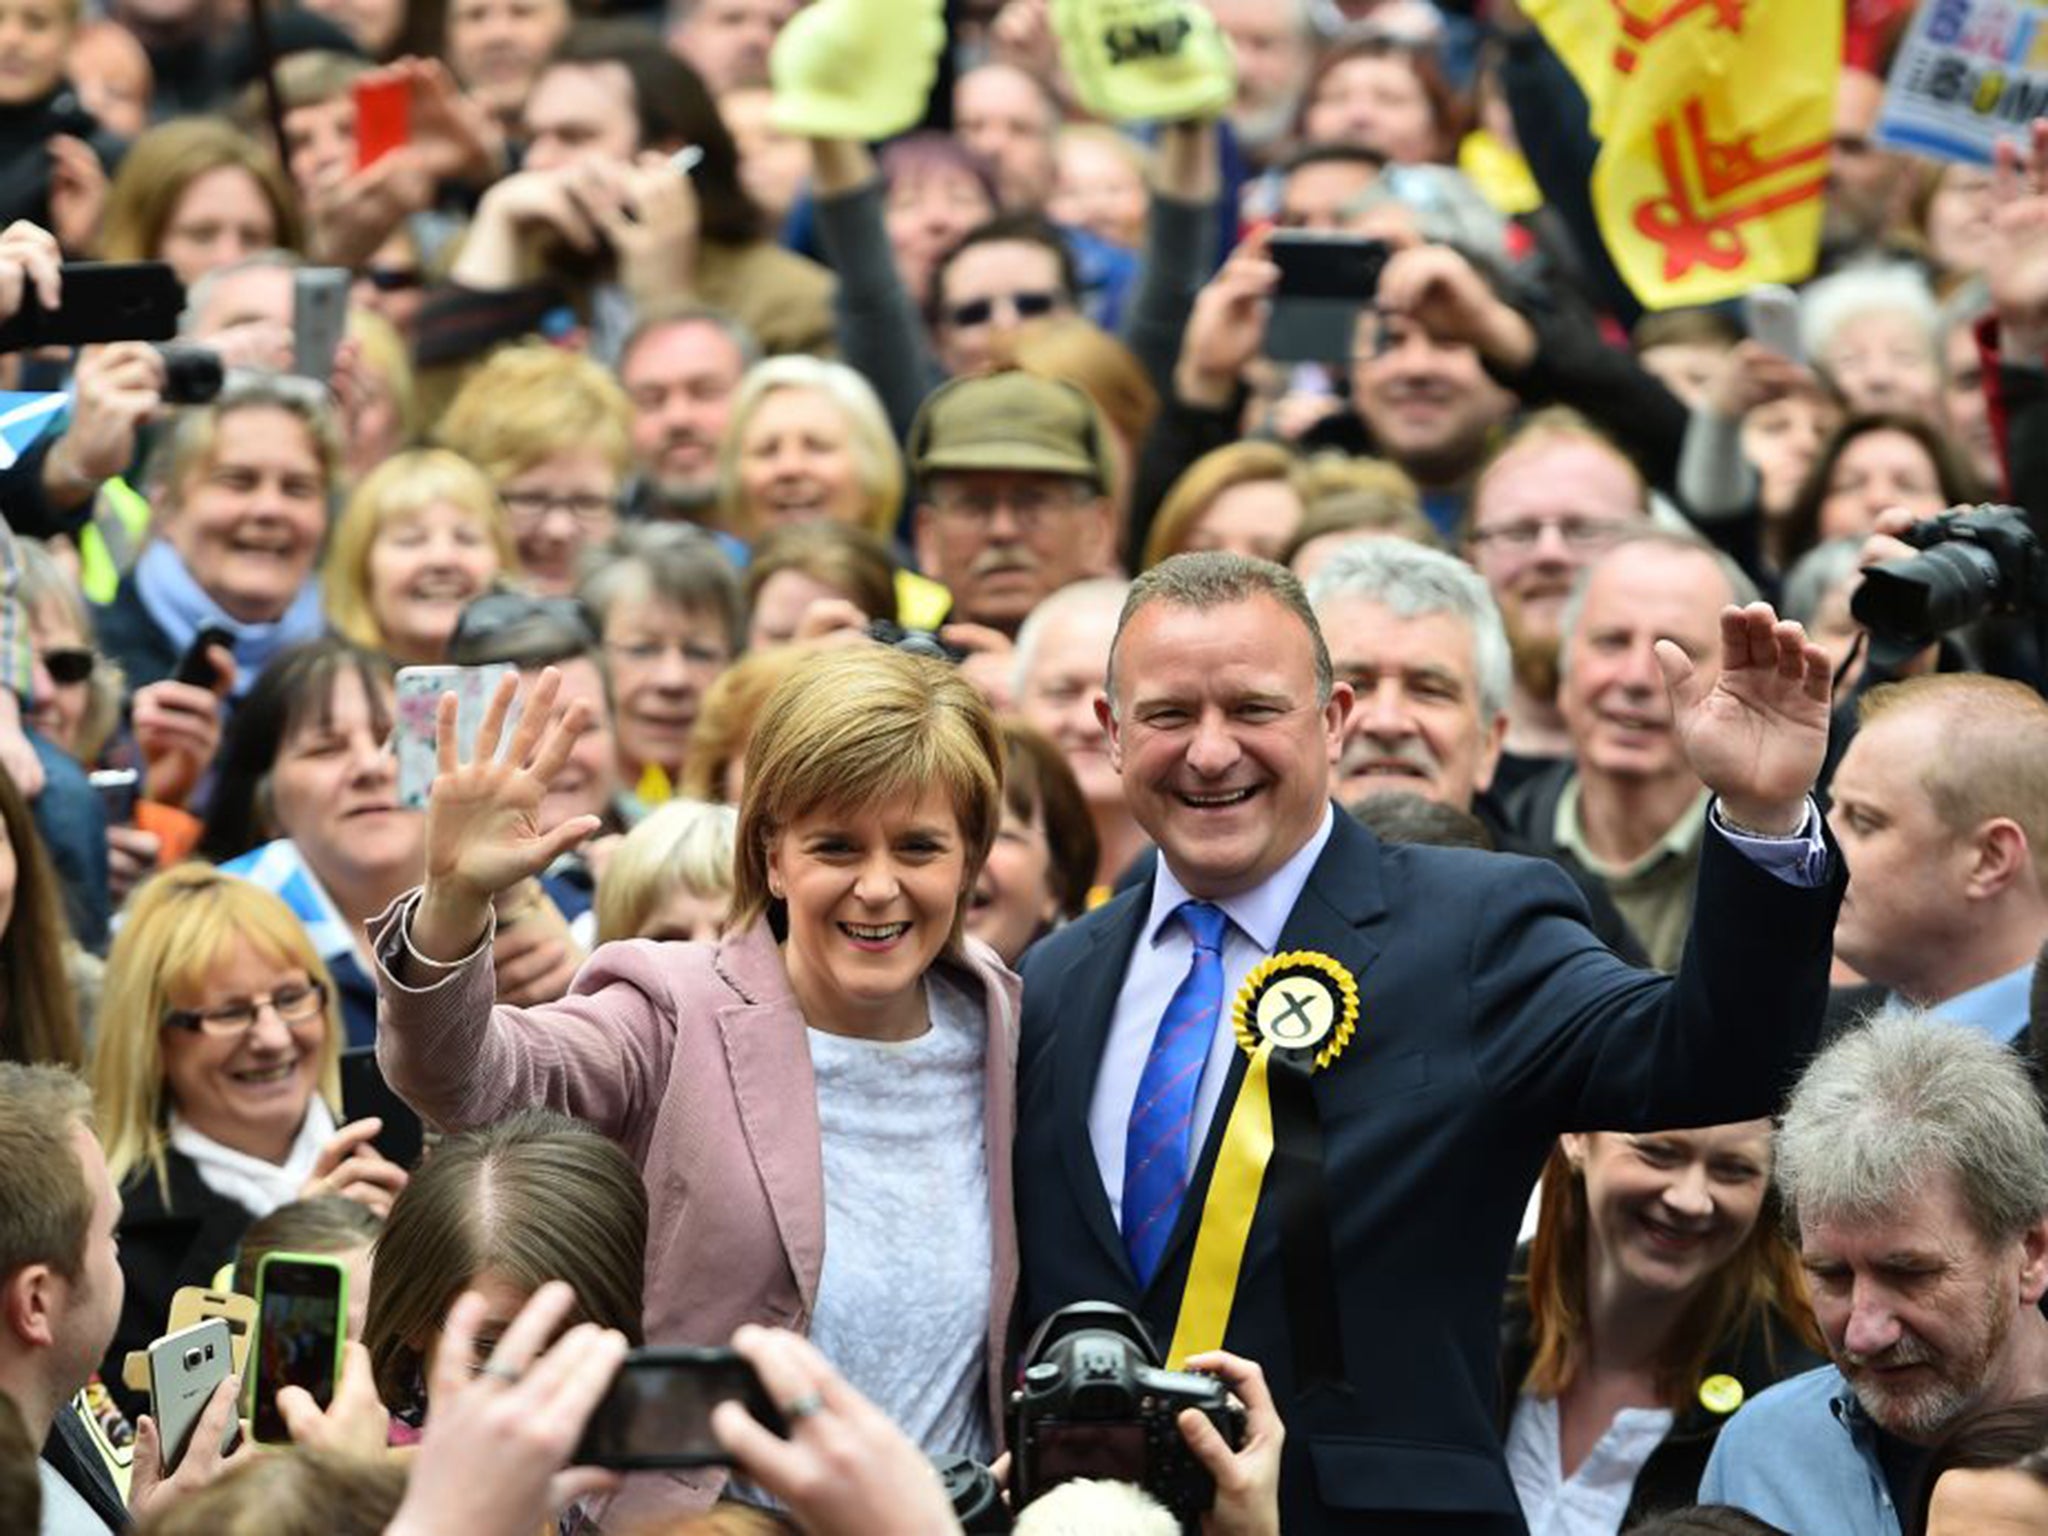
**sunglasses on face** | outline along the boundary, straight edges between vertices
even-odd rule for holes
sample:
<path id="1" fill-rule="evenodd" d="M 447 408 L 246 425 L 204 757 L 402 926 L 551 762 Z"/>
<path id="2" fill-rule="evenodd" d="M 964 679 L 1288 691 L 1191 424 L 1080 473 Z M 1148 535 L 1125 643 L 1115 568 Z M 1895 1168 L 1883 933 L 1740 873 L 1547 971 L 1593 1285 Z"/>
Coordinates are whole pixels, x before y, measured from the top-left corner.
<path id="1" fill-rule="evenodd" d="M 994 318 L 998 304 L 1008 304 L 1020 321 L 1043 317 L 1052 313 L 1060 305 L 1060 295 L 1055 292 L 1039 290 L 965 301 L 948 309 L 947 318 L 953 328 L 970 328 L 988 324 Z"/>
<path id="2" fill-rule="evenodd" d="M 84 648 L 61 648 L 41 652 L 41 659 L 53 683 L 63 686 L 85 683 L 92 675 L 96 662 L 95 652 Z"/>
<path id="3" fill-rule="evenodd" d="M 370 267 L 361 271 L 361 275 L 377 292 L 390 293 L 416 289 L 424 286 L 424 276 L 421 270 L 410 268 Z"/>

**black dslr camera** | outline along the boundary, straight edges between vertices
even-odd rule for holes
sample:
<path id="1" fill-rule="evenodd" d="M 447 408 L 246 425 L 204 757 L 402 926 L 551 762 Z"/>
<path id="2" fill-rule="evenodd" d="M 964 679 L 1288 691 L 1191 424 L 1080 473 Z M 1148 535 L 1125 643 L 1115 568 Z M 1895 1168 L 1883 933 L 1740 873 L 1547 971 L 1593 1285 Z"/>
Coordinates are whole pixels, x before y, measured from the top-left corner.
<path id="1" fill-rule="evenodd" d="M 2024 512 L 2009 506 L 1985 504 L 1970 508 L 1956 508 L 1917 524 L 1899 537 L 1922 554 L 1870 567 L 1851 601 L 1852 616 L 1875 636 L 1918 648 L 1961 626 L 1998 613 L 2040 616 L 2048 613 L 2048 553 Z"/>
<path id="2" fill-rule="evenodd" d="M 1018 1510 L 1060 1483 L 1079 1478 L 1105 1479 L 1138 1485 L 1191 1529 L 1214 1502 L 1214 1481 L 1183 1440 L 1175 1419 L 1188 1407 L 1202 1411 L 1234 1450 L 1244 1443 L 1245 1415 L 1221 1381 L 1204 1374 L 1161 1370 L 1159 1353 L 1141 1322 L 1125 1309 L 1105 1302 L 1079 1302 L 1056 1312 L 1040 1327 L 1026 1350 L 1022 1387 L 1009 1398 L 1008 1435 L 1013 1454 L 1012 1499 Z"/>

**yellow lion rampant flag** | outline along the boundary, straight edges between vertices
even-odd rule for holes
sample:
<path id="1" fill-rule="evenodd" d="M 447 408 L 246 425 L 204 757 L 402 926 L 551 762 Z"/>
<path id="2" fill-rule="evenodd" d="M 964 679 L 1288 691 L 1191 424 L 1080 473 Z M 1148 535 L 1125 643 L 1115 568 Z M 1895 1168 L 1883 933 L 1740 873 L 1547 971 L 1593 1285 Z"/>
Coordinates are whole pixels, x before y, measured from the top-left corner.
<path id="1" fill-rule="evenodd" d="M 1592 201 L 1605 244 L 1630 288 L 1650 309 L 1709 303 L 1740 294 L 1759 282 L 1796 282 L 1811 274 L 1818 250 L 1843 33 L 1841 0 L 1523 0 L 1524 11 L 1575 76 L 1590 104 L 1592 130 L 1602 143 L 1592 174 Z"/>

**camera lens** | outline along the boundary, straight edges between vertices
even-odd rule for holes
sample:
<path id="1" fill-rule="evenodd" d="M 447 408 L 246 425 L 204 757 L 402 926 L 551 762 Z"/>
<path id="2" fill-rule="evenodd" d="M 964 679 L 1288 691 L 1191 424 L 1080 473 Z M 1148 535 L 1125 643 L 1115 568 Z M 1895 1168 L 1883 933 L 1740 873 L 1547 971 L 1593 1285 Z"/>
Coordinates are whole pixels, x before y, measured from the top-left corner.
<path id="1" fill-rule="evenodd" d="M 196 1369 L 202 1362 L 202 1352 L 197 1348 L 191 1348 L 184 1352 L 183 1364 L 186 1369 Z"/>
<path id="2" fill-rule="evenodd" d="M 1992 554 L 1977 545 L 1961 541 L 1940 544 L 1912 558 L 1878 565 L 1869 569 L 1851 601 L 1852 616 L 1875 634 L 1915 644 L 1928 644 L 1944 632 L 1970 622 L 1990 609 L 1999 592 L 1999 568 Z"/>

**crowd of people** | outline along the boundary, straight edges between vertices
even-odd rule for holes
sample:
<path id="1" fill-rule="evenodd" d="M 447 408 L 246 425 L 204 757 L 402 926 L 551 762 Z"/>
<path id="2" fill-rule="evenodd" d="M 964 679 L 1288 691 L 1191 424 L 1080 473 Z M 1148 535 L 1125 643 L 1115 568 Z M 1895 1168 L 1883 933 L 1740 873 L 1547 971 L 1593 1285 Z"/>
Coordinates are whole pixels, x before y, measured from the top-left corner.
<path id="1" fill-rule="evenodd" d="M 957 1470 L 988 1466 L 1021 1531 L 1919 1536 L 2048 1527 L 2048 118 L 1984 167 L 1920 160 L 1877 141 L 1883 74 L 1912 6 L 1847 0 L 1820 248 L 1789 325 L 1750 335 L 1743 303 L 1659 309 L 1623 284 L 1589 209 L 1584 97 L 1513 0 L 307 0 L 0 0 L 0 313 L 65 316 L 73 262 L 163 262 L 186 295 L 176 335 L 0 354 L 0 386 L 66 399 L 0 468 L 0 1525 L 44 1534 L 982 1531 Z M 282 1392 L 289 1447 L 248 1444 L 230 1379 L 171 1458 L 141 1362 L 192 1288 L 249 1296 L 270 1254 L 324 1256 L 347 1273 L 346 1341 L 330 1400 Z M 1190 1408 L 1131 1465 L 1122 1429 L 1021 1435 L 1013 1394 L 1061 1382 L 1035 1337 L 1079 1302 L 1122 1307 L 1142 1353 L 1229 1389 L 1237 1432 Z M 710 1465 L 618 1473 L 575 1454 L 634 1350 L 730 1346 L 777 1414 L 720 1403 Z M 1289 264 L 1303 236 L 1373 257 L 1376 287 L 1299 302 Z M 1861 600 L 1931 546 L 1944 574 L 1934 623 Z M 1178 1512 L 1164 1465 L 1207 1480 Z"/>

